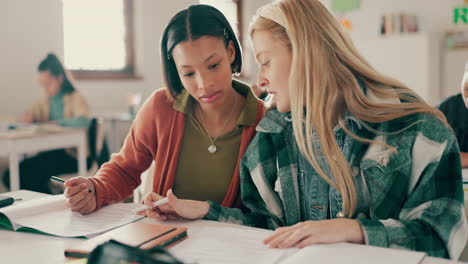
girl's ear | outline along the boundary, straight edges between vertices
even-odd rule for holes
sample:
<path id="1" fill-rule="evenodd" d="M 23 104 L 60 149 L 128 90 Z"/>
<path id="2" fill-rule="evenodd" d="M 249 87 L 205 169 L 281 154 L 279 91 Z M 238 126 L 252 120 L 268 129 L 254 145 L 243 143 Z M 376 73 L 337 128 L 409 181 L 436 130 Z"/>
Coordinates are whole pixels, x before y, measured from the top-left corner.
<path id="1" fill-rule="evenodd" d="M 234 45 L 232 41 L 233 40 L 230 40 L 227 48 L 230 64 L 232 64 L 233 63 L 236 56 L 236 53 Z"/>

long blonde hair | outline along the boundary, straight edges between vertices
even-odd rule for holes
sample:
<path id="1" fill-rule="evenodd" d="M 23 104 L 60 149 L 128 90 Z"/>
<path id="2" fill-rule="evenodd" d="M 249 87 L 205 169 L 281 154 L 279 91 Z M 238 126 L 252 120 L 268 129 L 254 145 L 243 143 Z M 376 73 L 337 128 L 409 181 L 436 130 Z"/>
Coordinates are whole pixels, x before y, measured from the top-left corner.
<path id="1" fill-rule="evenodd" d="M 360 137 L 350 132 L 343 118 L 346 112 L 350 113 L 369 129 L 373 130 L 363 122 L 380 123 L 417 113 L 428 113 L 436 116 L 447 126 L 446 120 L 441 112 L 425 103 L 420 97 L 402 83 L 379 73 L 361 56 L 338 22 L 328 10 L 318 0 L 285 0 L 274 3 L 281 11 L 286 21 L 286 28 L 271 20 L 258 16 L 254 18 L 250 30 L 251 38 L 256 31 L 265 30 L 271 32 L 273 37 L 287 45 L 292 50 L 292 62 L 289 80 L 290 99 L 294 133 L 299 149 L 321 177 L 342 194 L 344 214 L 348 217 L 353 217 L 357 207 L 357 193 L 349 164 L 337 144 L 333 131 L 334 126 L 338 124 L 348 135 L 361 142 L 382 144 L 396 152 L 396 148 L 381 142 Z M 317 148 L 313 143 L 312 136 L 314 130 L 320 139 L 320 150 L 325 157 L 334 178 L 327 176 L 316 160 Z M 363 81 L 368 91 L 383 99 L 395 98 L 405 102 L 399 103 L 376 103 L 368 99 L 358 83 L 357 79 Z"/>

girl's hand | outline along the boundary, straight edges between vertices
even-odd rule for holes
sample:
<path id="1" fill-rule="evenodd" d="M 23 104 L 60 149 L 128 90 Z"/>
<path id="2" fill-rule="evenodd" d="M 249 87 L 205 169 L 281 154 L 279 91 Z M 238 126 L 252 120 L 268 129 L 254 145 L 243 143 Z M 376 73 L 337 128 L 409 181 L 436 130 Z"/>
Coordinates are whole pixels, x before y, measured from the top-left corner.
<path id="1" fill-rule="evenodd" d="M 343 242 L 347 242 L 360 244 L 364 244 L 364 235 L 358 221 L 352 219 L 340 218 L 339 219 L 335 219 L 319 221 L 309 221 L 301 222 L 292 226 L 278 228 L 273 235 L 265 239 L 263 243 L 267 245 L 271 248 L 282 248 L 297 247 L 302 248 L 310 245 L 319 244 L 329 244 Z"/>
<path id="2" fill-rule="evenodd" d="M 96 210 L 97 206 L 97 202 L 95 193 L 95 189 L 94 185 L 91 180 L 84 177 L 75 177 L 63 183 L 66 187 L 64 194 L 67 198 L 67 203 L 73 212 L 77 212 L 81 214 L 88 214 Z"/>
<path id="3" fill-rule="evenodd" d="M 142 202 L 146 205 L 152 208 L 140 212 L 137 214 L 146 216 L 160 220 L 166 220 L 172 217 L 176 217 L 188 219 L 199 219 L 204 217 L 208 213 L 210 206 L 207 202 L 197 201 L 193 200 L 179 199 L 173 194 L 172 189 L 167 192 L 168 203 L 156 207 L 152 207 L 153 202 L 164 198 L 164 197 L 154 192 L 150 193 L 144 198 Z"/>

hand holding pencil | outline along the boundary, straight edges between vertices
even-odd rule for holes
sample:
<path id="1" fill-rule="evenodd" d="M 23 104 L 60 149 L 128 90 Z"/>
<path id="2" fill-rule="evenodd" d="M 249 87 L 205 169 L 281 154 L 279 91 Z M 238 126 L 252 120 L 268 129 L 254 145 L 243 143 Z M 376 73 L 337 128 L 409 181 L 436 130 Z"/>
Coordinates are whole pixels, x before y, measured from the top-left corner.
<path id="1" fill-rule="evenodd" d="M 150 193 L 146 196 L 142 202 L 148 209 L 138 212 L 139 215 L 142 215 L 157 219 L 158 220 L 166 220 L 173 217 L 189 219 L 199 219 L 204 217 L 208 212 L 210 206 L 207 202 L 183 199 L 178 199 L 173 193 L 171 189 L 167 193 L 167 197 L 164 197 L 154 192 Z M 155 202 L 158 205 L 154 206 Z M 158 201 L 164 201 L 159 203 Z M 167 202 L 164 200 L 167 199 Z"/>
<path id="2" fill-rule="evenodd" d="M 67 188 L 65 189 L 64 194 L 67 198 L 67 202 L 73 212 L 78 212 L 81 214 L 88 214 L 96 210 L 97 206 L 97 202 L 95 192 L 94 184 L 88 179 L 84 177 L 75 177 L 63 183 Z"/>

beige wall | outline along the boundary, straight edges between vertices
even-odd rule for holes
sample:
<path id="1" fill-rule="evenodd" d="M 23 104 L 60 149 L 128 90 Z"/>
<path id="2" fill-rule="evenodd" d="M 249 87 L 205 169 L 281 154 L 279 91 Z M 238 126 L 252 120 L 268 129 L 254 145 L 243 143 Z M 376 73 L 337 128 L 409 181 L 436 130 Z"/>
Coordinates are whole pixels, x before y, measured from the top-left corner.
<path id="1" fill-rule="evenodd" d="M 350 34 L 360 50 L 374 66 L 385 74 L 398 79 L 403 82 L 423 96 L 430 103 L 435 105 L 448 96 L 459 92 L 465 62 L 468 61 L 468 49 L 453 51 L 445 49 L 443 38 L 444 32 L 451 30 L 468 30 L 468 25 L 453 25 L 453 8 L 464 4 L 463 0 L 394 0 L 390 1 L 384 0 L 377 0 L 367 1 L 361 0 L 361 8 L 350 12 L 345 16 L 353 22 L 353 29 Z M 384 14 L 401 12 L 412 13 L 418 16 L 420 31 L 430 34 L 421 34 L 417 36 L 401 37 L 402 41 L 396 42 L 396 46 L 410 43 L 406 48 L 397 50 L 391 47 L 391 43 L 400 37 L 383 38 L 379 35 L 380 29 L 380 18 Z M 321 0 L 327 7 L 331 8 L 331 0 Z M 416 40 L 426 38 L 430 35 L 430 40 L 419 42 Z M 422 51 L 427 52 L 422 55 Z"/>
<path id="2" fill-rule="evenodd" d="M 61 0 L 40 1 L 24 0 L 16 0 L 14 1 L 1 1 L 0 6 L 0 88 L 1 93 L 0 98 L 0 117 L 21 112 L 22 108 L 30 104 L 33 99 L 40 94 L 39 89 L 36 84 L 35 74 L 38 61 L 43 58 L 48 51 L 54 51 L 63 55 L 63 44 L 62 24 L 58 22 L 63 18 L 59 11 L 61 7 Z"/>
<path id="3" fill-rule="evenodd" d="M 390 0 L 370 0 L 372 1 L 361 0 L 361 5 L 360 9 L 349 12 L 346 16 L 352 20 L 354 28 L 351 33 L 354 39 L 363 39 L 374 38 L 378 36 L 380 31 L 380 21 L 383 14 L 404 12 L 417 14 L 421 30 L 427 32 L 441 32 L 454 27 L 453 22 L 453 7 L 463 5 L 464 0 Z M 330 9 L 332 0 L 321 0 Z"/>

